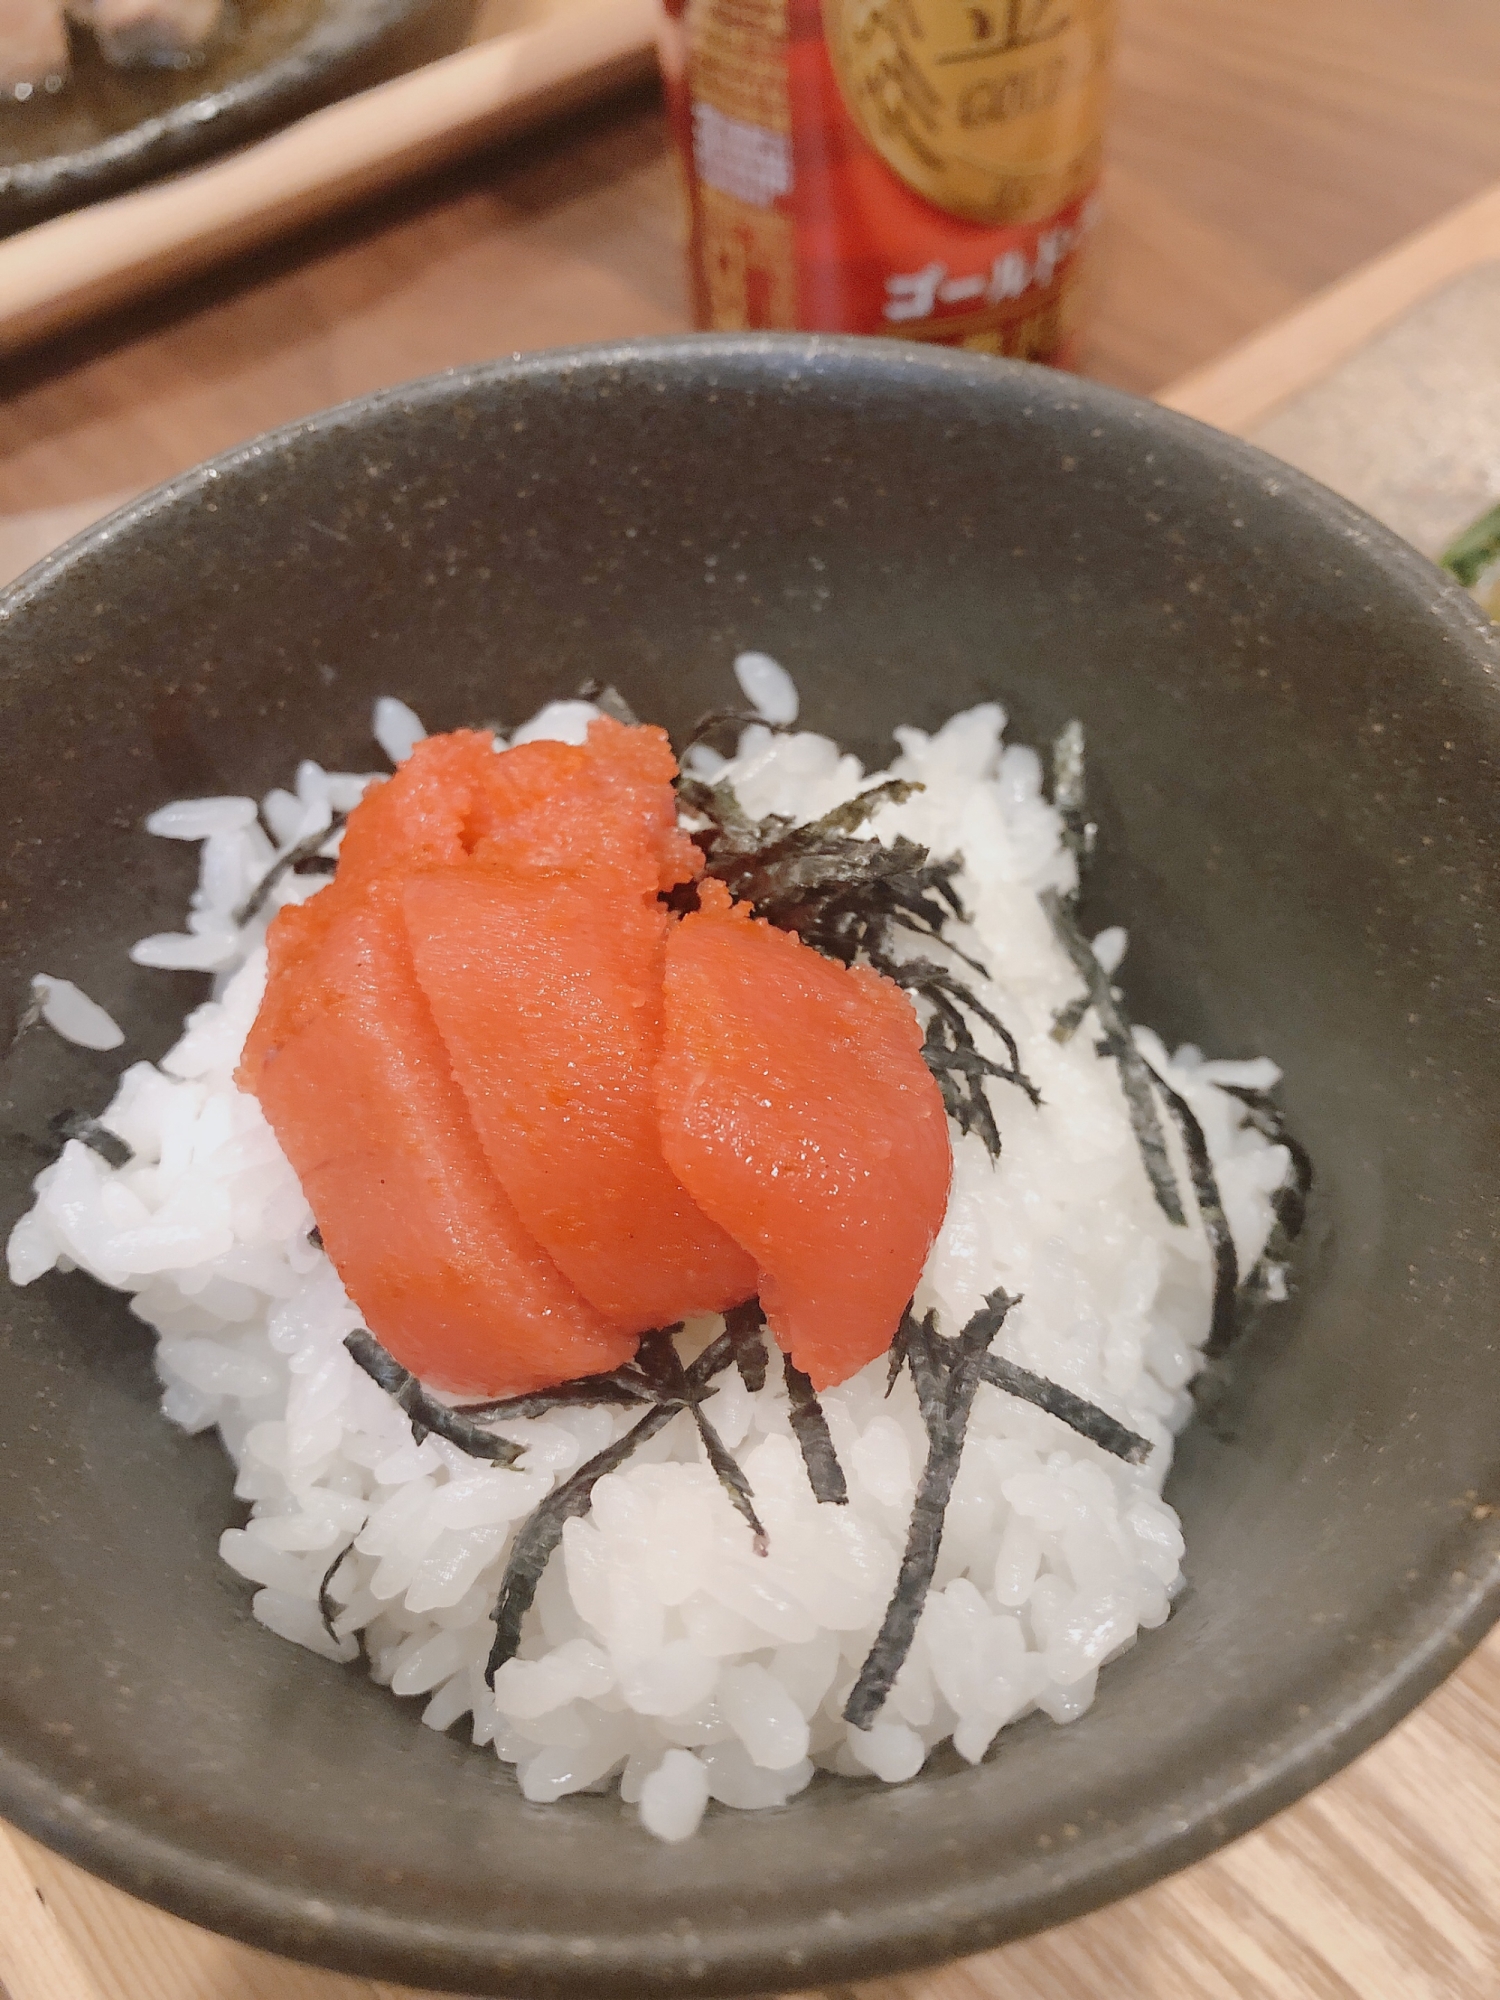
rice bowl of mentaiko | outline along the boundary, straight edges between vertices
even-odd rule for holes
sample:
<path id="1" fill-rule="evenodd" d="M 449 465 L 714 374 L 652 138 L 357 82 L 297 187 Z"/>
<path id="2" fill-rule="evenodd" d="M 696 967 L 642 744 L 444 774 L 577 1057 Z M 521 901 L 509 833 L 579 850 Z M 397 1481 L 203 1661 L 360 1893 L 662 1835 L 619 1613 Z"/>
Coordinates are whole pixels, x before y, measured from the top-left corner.
<path id="1" fill-rule="evenodd" d="M 6 607 L 15 758 L 6 1330 L 19 1449 L 57 1411 L 13 1523 L 5 1812 L 125 1886 L 276 1950 L 434 1986 L 751 1990 L 931 1960 L 1062 1919 L 1177 1865 L 1297 1795 L 1402 1713 L 1493 1614 L 1489 1516 L 1435 1517 L 1432 1497 L 1493 1481 L 1484 1274 L 1457 1249 L 1494 1214 L 1474 1006 L 1489 974 L 1475 916 L 1496 887 L 1478 808 L 1492 638 L 1430 571 L 1331 497 L 1183 420 L 1062 378 L 873 344 L 750 339 L 666 343 L 509 363 L 338 410 L 165 488 L 21 581 Z"/>

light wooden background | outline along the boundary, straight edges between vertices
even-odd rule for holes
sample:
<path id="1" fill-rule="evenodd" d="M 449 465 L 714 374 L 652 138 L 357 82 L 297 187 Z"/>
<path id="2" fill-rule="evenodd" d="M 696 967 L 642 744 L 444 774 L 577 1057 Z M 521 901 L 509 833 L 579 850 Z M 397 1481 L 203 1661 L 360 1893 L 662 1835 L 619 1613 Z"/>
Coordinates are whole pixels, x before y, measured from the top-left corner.
<path id="1" fill-rule="evenodd" d="M 654 98 L 647 93 L 456 169 L 0 369 L 0 553 L 40 550 L 107 504 L 261 429 L 370 388 L 514 348 L 675 329 L 684 324 L 673 175 Z M 1126 0 L 1105 257 L 1090 372 L 1147 392 L 1203 364 L 1359 263 L 1500 178 L 1500 6 L 1493 0 Z M 932 1974 L 841 1990 L 828 2000 L 1500 2000 L 1500 1637 L 1373 1753 L 1268 1827 L 1156 1889 L 1048 1935 Z M 403 2000 L 397 1989 L 307 1972 L 145 1910 L 0 1827 L 0 1973 L 20 2000 Z M 1173 401 L 1236 425 L 1249 421 L 1277 383 L 1294 384 L 1298 351 L 1336 359 L 1356 315 L 1336 299 L 1225 375 L 1211 367 Z M 1402 271 L 1451 260 L 1454 225 Z M 1350 295 L 1370 309 L 1372 285 L 1359 280 Z M 1481 210 L 1487 231 L 1500 213 L 1500 194 Z"/>

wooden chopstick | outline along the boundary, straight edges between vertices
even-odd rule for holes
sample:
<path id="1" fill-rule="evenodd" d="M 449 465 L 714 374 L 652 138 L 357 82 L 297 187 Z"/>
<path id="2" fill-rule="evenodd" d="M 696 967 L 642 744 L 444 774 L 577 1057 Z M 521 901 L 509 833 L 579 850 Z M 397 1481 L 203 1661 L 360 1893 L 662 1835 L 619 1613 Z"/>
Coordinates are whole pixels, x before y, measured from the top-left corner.
<path id="1" fill-rule="evenodd" d="M 652 73 L 656 0 L 578 0 L 553 17 L 461 51 L 327 107 L 220 161 L 29 228 L 0 244 L 0 352 L 14 351 L 70 323 L 207 267 L 469 149 L 517 131 Z"/>

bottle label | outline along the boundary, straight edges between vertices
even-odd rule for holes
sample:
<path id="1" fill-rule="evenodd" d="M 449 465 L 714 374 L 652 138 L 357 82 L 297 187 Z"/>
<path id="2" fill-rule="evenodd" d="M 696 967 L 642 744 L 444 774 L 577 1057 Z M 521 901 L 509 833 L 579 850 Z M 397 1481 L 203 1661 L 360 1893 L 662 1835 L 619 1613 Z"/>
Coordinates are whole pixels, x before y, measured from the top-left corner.
<path id="1" fill-rule="evenodd" d="M 1102 124 L 1112 36 L 1111 0 L 823 0 L 826 32 L 842 94 L 864 138 L 905 184 L 949 214 L 989 225 L 1044 221 L 1085 194 L 1098 178 Z"/>
<path id="2" fill-rule="evenodd" d="M 690 262 L 697 322 L 713 329 L 790 328 L 888 334 L 1067 364 L 1075 347 L 1081 252 L 1096 219 L 1100 137 L 1115 0 L 731 0 L 665 0 L 662 46 L 668 105 L 687 179 L 691 226 Z"/>

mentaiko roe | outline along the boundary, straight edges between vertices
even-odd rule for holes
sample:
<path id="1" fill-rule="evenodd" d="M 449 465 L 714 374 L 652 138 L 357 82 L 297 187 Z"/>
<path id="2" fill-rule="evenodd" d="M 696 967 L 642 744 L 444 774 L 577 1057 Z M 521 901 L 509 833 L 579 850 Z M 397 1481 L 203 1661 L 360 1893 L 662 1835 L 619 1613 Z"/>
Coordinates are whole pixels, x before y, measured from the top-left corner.
<path id="1" fill-rule="evenodd" d="M 270 929 L 267 995 L 244 1050 L 238 1081 L 257 1096 L 313 1210 L 326 1250 L 369 1327 L 402 1364 L 435 1388 L 473 1398 L 519 1393 L 622 1364 L 637 1344 L 571 1285 L 526 1229 L 489 1168 L 417 980 L 398 898 L 385 883 L 340 893 L 337 882 L 306 905 L 283 910 Z"/>
<path id="2" fill-rule="evenodd" d="M 775 1338 L 819 1390 L 841 1382 L 888 1349 L 943 1220 L 951 1181 L 951 1149 L 941 1095 L 921 1055 L 921 1032 L 908 999 L 892 982 L 866 968 L 847 969 L 732 903 L 721 883 L 704 883 L 701 909 L 674 928 L 667 949 L 665 1054 L 658 1076 L 658 1106 L 667 1160 L 703 1208 L 753 1253 L 760 1268 L 759 1297 Z"/>
<path id="3" fill-rule="evenodd" d="M 663 731 L 600 719 L 582 747 L 541 740 L 498 753 L 483 731 L 430 738 L 350 816 L 333 884 L 271 925 L 267 991 L 238 1075 L 259 1100 L 304 1188 L 335 1268 L 374 1333 L 399 1361 L 431 1386 L 475 1398 L 522 1393 L 621 1365 L 644 1330 L 760 1296 L 773 1332 L 819 1388 L 842 1380 L 888 1346 L 944 1214 L 951 1160 L 940 1096 L 922 1061 L 917 1021 L 904 994 L 874 972 L 848 971 L 731 907 L 721 884 L 702 884 L 700 912 L 680 920 L 662 898 L 701 873 L 702 855 L 676 824 L 675 761 Z"/>
<path id="4" fill-rule="evenodd" d="M 403 907 L 418 976 L 489 1164 L 531 1233 L 580 1291 L 614 1323 L 634 1334 L 742 1301 L 755 1290 L 755 1266 L 729 1236 L 703 1215 L 665 1164 L 654 1113 L 653 1074 L 660 1053 L 663 956 L 670 917 L 661 895 L 698 874 L 703 858 L 677 825 L 674 756 L 663 731 L 602 718 L 582 747 L 541 740 L 489 758 L 485 813 L 460 864 L 413 869 L 404 880 Z"/>

